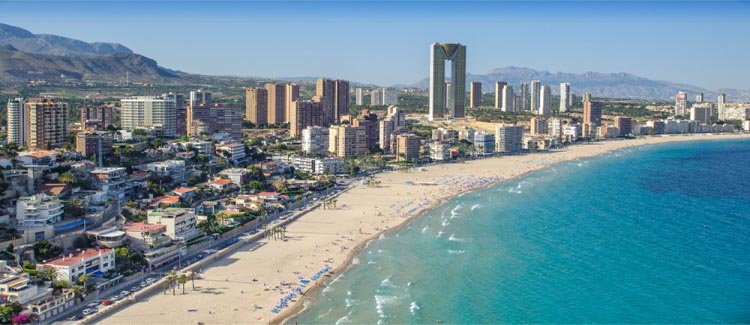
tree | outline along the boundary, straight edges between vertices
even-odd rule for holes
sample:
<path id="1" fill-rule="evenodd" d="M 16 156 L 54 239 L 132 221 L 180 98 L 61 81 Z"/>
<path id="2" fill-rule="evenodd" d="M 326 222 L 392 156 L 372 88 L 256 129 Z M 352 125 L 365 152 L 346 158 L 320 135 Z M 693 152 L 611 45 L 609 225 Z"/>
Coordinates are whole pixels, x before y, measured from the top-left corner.
<path id="1" fill-rule="evenodd" d="M 182 294 L 185 294 L 185 284 L 186 284 L 188 280 L 188 276 L 185 274 L 181 274 L 177 279 L 178 283 L 182 286 Z"/>
<path id="2" fill-rule="evenodd" d="M 57 270 L 53 267 L 47 267 L 49 268 L 44 268 L 38 272 L 38 275 L 43 279 L 47 281 L 52 281 L 55 279 L 57 274 Z"/>
<path id="3" fill-rule="evenodd" d="M 13 254 L 14 252 L 14 247 L 13 243 L 11 243 L 6 247 L 5 251 L 10 254 Z"/>
<path id="4" fill-rule="evenodd" d="M 57 246 L 50 243 L 45 240 L 41 240 L 34 244 L 33 249 L 35 258 L 39 261 L 43 261 L 57 256 L 61 253 L 61 249 Z"/>
<path id="5" fill-rule="evenodd" d="M 84 293 L 86 290 L 86 286 L 87 282 L 90 278 L 90 275 L 86 274 L 83 274 L 79 276 L 78 280 L 79 284 L 80 282 L 83 286 Z"/>
<path id="6" fill-rule="evenodd" d="M 57 180 L 62 183 L 68 184 L 72 184 L 77 182 L 77 179 L 73 173 L 69 172 L 65 172 L 59 176 Z"/>
<path id="7" fill-rule="evenodd" d="M 20 303 L 16 302 L 12 303 L 7 303 L 1 306 L 0 307 L 0 323 L 5 324 L 11 324 L 13 321 L 13 316 L 17 315 L 22 309 Z"/>

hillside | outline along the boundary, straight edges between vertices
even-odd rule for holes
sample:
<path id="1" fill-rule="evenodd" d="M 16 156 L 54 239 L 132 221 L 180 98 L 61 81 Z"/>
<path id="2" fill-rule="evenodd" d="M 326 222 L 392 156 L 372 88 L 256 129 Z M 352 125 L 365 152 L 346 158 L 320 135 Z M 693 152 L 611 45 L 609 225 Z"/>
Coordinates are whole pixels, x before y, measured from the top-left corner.
<path id="1" fill-rule="evenodd" d="M 95 56 L 122 53 L 128 54 L 133 53 L 129 48 L 117 43 L 103 43 L 99 42 L 89 43 L 61 36 L 44 34 L 34 34 L 22 28 L 0 23 L 0 45 L 11 45 L 15 48 L 21 51 L 34 54 L 42 54 L 73 57 L 86 56 Z"/>

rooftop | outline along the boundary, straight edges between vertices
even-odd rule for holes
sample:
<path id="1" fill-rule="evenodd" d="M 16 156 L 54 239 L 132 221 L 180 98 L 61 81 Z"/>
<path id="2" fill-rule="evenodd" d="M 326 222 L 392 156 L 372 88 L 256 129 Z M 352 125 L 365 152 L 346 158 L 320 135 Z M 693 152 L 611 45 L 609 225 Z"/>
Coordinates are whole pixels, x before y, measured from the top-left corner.
<path id="1" fill-rule="evenodd" d="M 128 232 L 150 232 L 156 230 L 165 229 L 167 225 L 159 224 L 154 224 L 148 223 L 144 221 L 144 222 L 135 223 L 133 224 L 124 226 L 123 229 Z"/>
<path id="2" fill-rule="evenodd" d="M 82 260 L 86 260 L 91 259 L 100 255 L 108 254 L 112 252 L 112 249 L 93 249 L 89 248 L 84 250 L 78 251 L 74 253 L 51 260 L 44 263 L 44 265 L 55 266 L 70 266 L 79 264 Z"/>

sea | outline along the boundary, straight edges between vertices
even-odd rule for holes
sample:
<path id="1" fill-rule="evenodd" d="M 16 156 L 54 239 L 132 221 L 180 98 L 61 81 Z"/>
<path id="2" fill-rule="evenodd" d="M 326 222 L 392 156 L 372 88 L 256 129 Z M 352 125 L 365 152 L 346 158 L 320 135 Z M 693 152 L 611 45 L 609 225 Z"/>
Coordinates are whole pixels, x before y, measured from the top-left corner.
<path id="1" fill-rule="evenodd" d="M 572 323 L 707 324 L 750 323 L 750 140 L 725 140 L 653 145 L 624 149 L 595 157 L 562 163 L 508 182 L 457 197 L 419 217 L 400 230 L 370 242 L 348 270 L 339 275 L 331 285 L 309 298 L 305 311 L 289 320 L 289 324 L 379 324 Z"/>

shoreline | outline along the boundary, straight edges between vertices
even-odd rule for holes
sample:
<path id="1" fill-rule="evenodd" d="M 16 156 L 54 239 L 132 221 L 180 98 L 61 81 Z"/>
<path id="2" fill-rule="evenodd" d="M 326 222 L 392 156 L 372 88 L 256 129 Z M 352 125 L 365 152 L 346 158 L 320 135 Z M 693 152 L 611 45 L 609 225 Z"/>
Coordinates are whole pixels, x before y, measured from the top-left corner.
<path id="1" fill-rule="evenodd" d="M 105 324 L 148 323 L 265 323 L 282 324 L 305 310 L 305 303 L 314 303 L 319 292 L 349 269 L 353 261 L 367 246 L 369 242 L 402 229 L 427 212 L 461 195 L 523 177 L 528 174 L 560 163 L 598 156 L 620 149 L 676 142 L 750 139 L 750 134 L 736 135 L 700 135 L 657 137 L 580 144 L 549 152 L 497 157 L 450 164 L 439 164 L 408 172 L 390 171 L 373 176 L 382 182 L 382 186 L 372 187 L 360 184 L 354 185 L 339 195 L 340 206 L 329 210 L 313 209 L 289 224 L 288 242 L 265 239 L 250 243 L 205 267 L 203 277 L 196 281 L 196 290 L 189 290 L 183 295 L 153 294 L 138 302 L 129 305 L 98 321 Z M 270 289 L 279 280 L 292 281 L 320 268 L 331 266 L 334 273 L 319 279 L 319 286 L 311 285 L 278 314 L 272 314 L 270 310 L 287 287 L 283 285 Z M 195 312 L 184 312 L 191 307 L 201 309 Z M 257 276 L 259 281 L 246 281 Z M 257 309 L 248 307 L 256 304 L 261 307 Z M 432 185 L 414 185 L 422 182 Z"/>
<path id="2" fill-rule="evenodd" d="M 320 286 L 314 287 L 305 292 L 304 296 L 283 312 L 279 314 L 268 323 L 272 324 L 287 324 L 288 321 L 304 312 L 308 308 L 306 303 L 313 304 L 316 297 L 309 297 L 317 294 L 341 276 L 353 266 L 352 261 L 373 241 L 384 235 L 392 234 L 407 227 L 417 219 L 426 213 L 439 207 L 449 201 L 475 191 L 480 191 L 499 184 L 519 179 L 525 177 L 531 173 L 539 171 L 559 164 L 566 163 L 579 158 L 595 158 L 621 149 L 656 145 L 671 144 L 682 142 L 695 142 L 719 140 L 736 140 L 746 138 L 748 136 L 736 136 L 738 137 L 726 138 L 693 139 L 684 141 L 671 141 L 652 143 L 643 143 L 615 148 L 589 156 L 579 156 L 574 159 L 559 161 L 552 164 L 539 166 L 538 168 L 532 169 L 510 178 L 503 179 L 461 192 L 438 199 L 436 204 L 424 208 L 414 215 L 407 218 L 401 223 L 393 227 L 372 235 L 370 239 L 361 242 L 356 245 L 341 264 L 333 269 L 333 276 L 320 282 Z M 559 152 L 558 150 L 545 152 L 551 154 Z M 578 144 L 575 146 L 584 145 L 591 145 L 589 144 Z M 632 141 L 630 140 L 617 140 L 620 141 Z M 633 139 L 636 141 L 641 139 Z"/>

